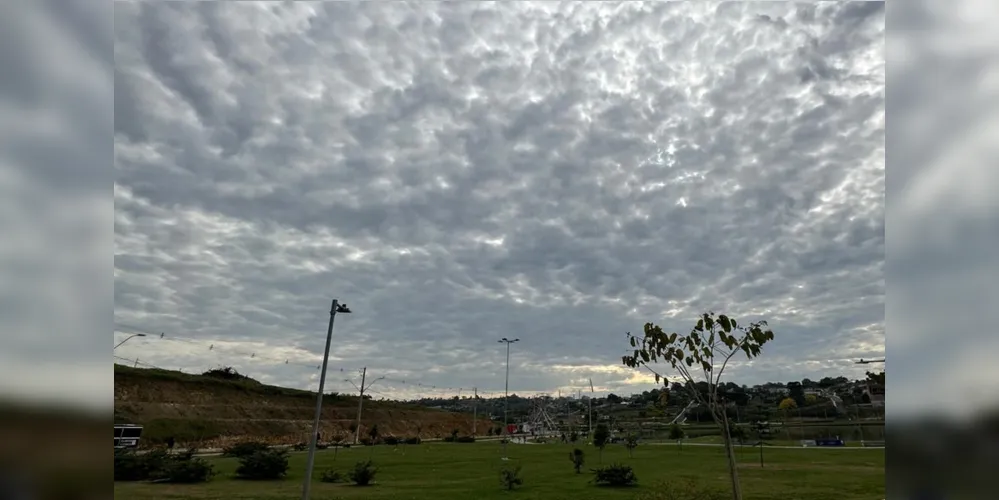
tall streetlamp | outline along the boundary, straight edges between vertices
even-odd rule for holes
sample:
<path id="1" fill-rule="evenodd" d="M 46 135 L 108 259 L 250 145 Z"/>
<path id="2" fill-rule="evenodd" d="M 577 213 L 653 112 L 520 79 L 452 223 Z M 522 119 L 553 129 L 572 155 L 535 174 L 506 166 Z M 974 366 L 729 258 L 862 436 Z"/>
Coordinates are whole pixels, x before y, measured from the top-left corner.
<path id="1" fill-rule="evenodd" d="M 311 437 L 302 496 L 303 500 L 308 500 L 310 496 L 311 480 L 318 438 L 324 388 L 333 327 L 335 315 L 338 313 L 352 313 L 346 304 L 340 304 L 336 298 L 332 300 L 325 346 L 324 355 L 321 368 L 321 372 L 317 397 L 316 408 Z"/>
<path id="2" fill-rule="evenodd" d="M 506 367 L 504 407 L 504 429 L 507 435 L 506 439 L 503 442 L 503 455 L 502 460 L 508 460 L 507 453 L 507 442 L 510 438 L 510 434 L 508 426 L 508 413 L 509 401 L 508 397 L 509 375 L 510 346 L 511 344 L 519 341 L 519 338 L 510 340 L 504 337 L 498 343 L 506 343 Z"/>
<path id="3" fill-rule="evenodd" d="M 126 338 L 117 344 L 113 347 L 113 350 L 115 350 L 120 346 L 129 340 L 135 337 L 144 337 L 147 335 L 143 333 L 135 333 Z"/>

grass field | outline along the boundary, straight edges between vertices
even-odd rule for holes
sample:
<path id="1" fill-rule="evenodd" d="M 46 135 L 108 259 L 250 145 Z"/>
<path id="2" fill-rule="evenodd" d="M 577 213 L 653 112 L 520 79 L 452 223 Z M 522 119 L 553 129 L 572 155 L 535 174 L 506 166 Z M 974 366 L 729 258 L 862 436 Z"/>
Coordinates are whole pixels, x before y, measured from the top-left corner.
<path id="1" fill-rule="evenodd" d="M 471 444 L 427 443 L 415 446 L 340 449 L 335 462 L 333 450 L 318 451 L 311 497 L 317 500 L 350 499 L 402 499 L 423 500 L 512 498 L 546 500 L 633 499 L 654 489 L 659 481 L 691 479 L 703 485 L 727 488 L 727 471 L 722 447 L 706 446 L 644 445 L 634 450 L 634 459 L 622 445 L 608 446 L 603 453 L 602 464 L 625 463 L 633 466 L 639 481 L 636 487 L 621 489 L 598 487 L 590 483 L 591 474 L 575 475 L 568 457 L 573 446 L 558 444 L 534 445 L 509 444 L 509 462 L 501 462 L 502 448 L 496 441 Z M 765 449 L 765 467 L 760 468 L 758 448 L 737 448 L 745 500 L 879 500 L 885 497 L 885 453 L 883 449 L 838 450 L 834 449 Z M 288 478 L 281 481 L 242 481 L 230 479 L 237 464 L 235 459 L 209 457 L 219 473 L 212 482 L 198 485 L 175 485 L 140 483 L 115 483 L 115 497 L 133 500 L 172 499 L 223 499 L 286 500 L 300 497 L 306 457 L 305 453 L 292 453 Z M 322 471 L 331 468 L 346 472 L 356 462 L 371 457 L 379 469 L 374 486 L 360 487 L 347 484 L 326 484 L 318 481 Z M 524 485 L 512 492 L 503 491 L 499 484 L 499 471 L 504 464 L 521 465 Z M 601 463 L 594 448 L 584 445 L 588 469 Z"/>

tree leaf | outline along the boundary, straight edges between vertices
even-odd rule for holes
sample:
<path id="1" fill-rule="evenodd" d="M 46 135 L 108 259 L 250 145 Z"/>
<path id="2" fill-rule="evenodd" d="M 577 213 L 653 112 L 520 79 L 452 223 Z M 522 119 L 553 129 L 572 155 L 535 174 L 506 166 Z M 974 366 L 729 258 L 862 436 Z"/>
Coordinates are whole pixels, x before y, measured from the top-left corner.
<path id="1" fill-rule="evenodd" d="M 731 332 L 732 325 L 729 319 L 726 315 L 719 315 L 719 323 L 725 333 Z"/>
<path id="2" fill-rule="evenodd" d="M 704 329 L 704 325 L 705 323 L 703 319 L 701 320 L 699 320 L 695 327 L 695 330 L 699 331 L 703 331 Z"/>

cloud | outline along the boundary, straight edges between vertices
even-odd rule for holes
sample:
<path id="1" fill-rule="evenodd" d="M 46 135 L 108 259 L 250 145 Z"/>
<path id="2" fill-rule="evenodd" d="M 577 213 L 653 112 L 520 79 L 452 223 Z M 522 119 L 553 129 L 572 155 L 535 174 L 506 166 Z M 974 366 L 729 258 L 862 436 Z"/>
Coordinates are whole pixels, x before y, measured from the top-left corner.
<path id="1" fill-rule="evenodd" d="M 895 125 L 886 139 L 897 147 L 893 149 L 886 218 L 891 229 L 887 247 L 891 258 L 886 270 L 892 286 L 885 313 L 894 330 L 890 415 L 924 412 L 971 415 L 996 405 L 999 392 L 999 368 L 987 359 L 999 349 L 999 339 L 991 326 L 999 322 L 999 311 L 993 306 L 999 301 L 994 276 L 998 276 L 999 208 L 993 190 L 999 183 L 999 172 L 992 165 L 997 151 L 994 139 L 999 93 L 996 49 L 999 38 L 993 28 L 999 12 L 993 2 L 963 1 L 943 8 L 930 2 L 914 2 L 898 10 L 889 42 L 889 58 L 893 61 L 890 110 Z"/>
<path id="2" fill-rule="evenodd" d="M 884 145 L 885 85 L 883 5 L 825 4 L 529 4 L 227 3 L 177 4 L 117 3 L 114 14 L 114 318 L 121 335 L 136 329 L 165 335 L 131 340 L 115 354 L 155 365 L 199 370 L 215 364 L 232 364 L 270 382 L 307 387 L 317 374 L 331 297 L 347 302 L 355 313 L 336 317 L 331 365 L 437 386 L 502 390 L 505 358 L 498 337 L 520 337 L 511 354 L 511 388 L 521 392 L 566 389 L 589 377 L 605 391 L 647 390 L 651 382 L 618 366 L 626 345 L 624 334 L 652 320 L 669 329 L 685 329 L 703 309 L 769 320 L 778 337 L 761 362 L 733 366 L 732 378 L 744 383 L 863 373 L 851 360 L 884 354 Z M 413 391 L 411 385 L 384 383 L 385 394 Z M 348 391 L 338 375 L 329 384 Z"/>

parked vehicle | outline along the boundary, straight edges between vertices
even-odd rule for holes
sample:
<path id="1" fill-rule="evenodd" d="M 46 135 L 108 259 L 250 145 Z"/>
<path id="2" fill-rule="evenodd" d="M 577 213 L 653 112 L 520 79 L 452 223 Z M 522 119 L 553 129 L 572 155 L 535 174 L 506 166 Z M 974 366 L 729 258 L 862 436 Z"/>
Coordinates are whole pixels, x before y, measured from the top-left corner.
<path id="1" fill-rule="evenodd" d="M 114 449 L 137 448 L 143 429 L 141 425 L 133 424 L 114 424 Z"/>

